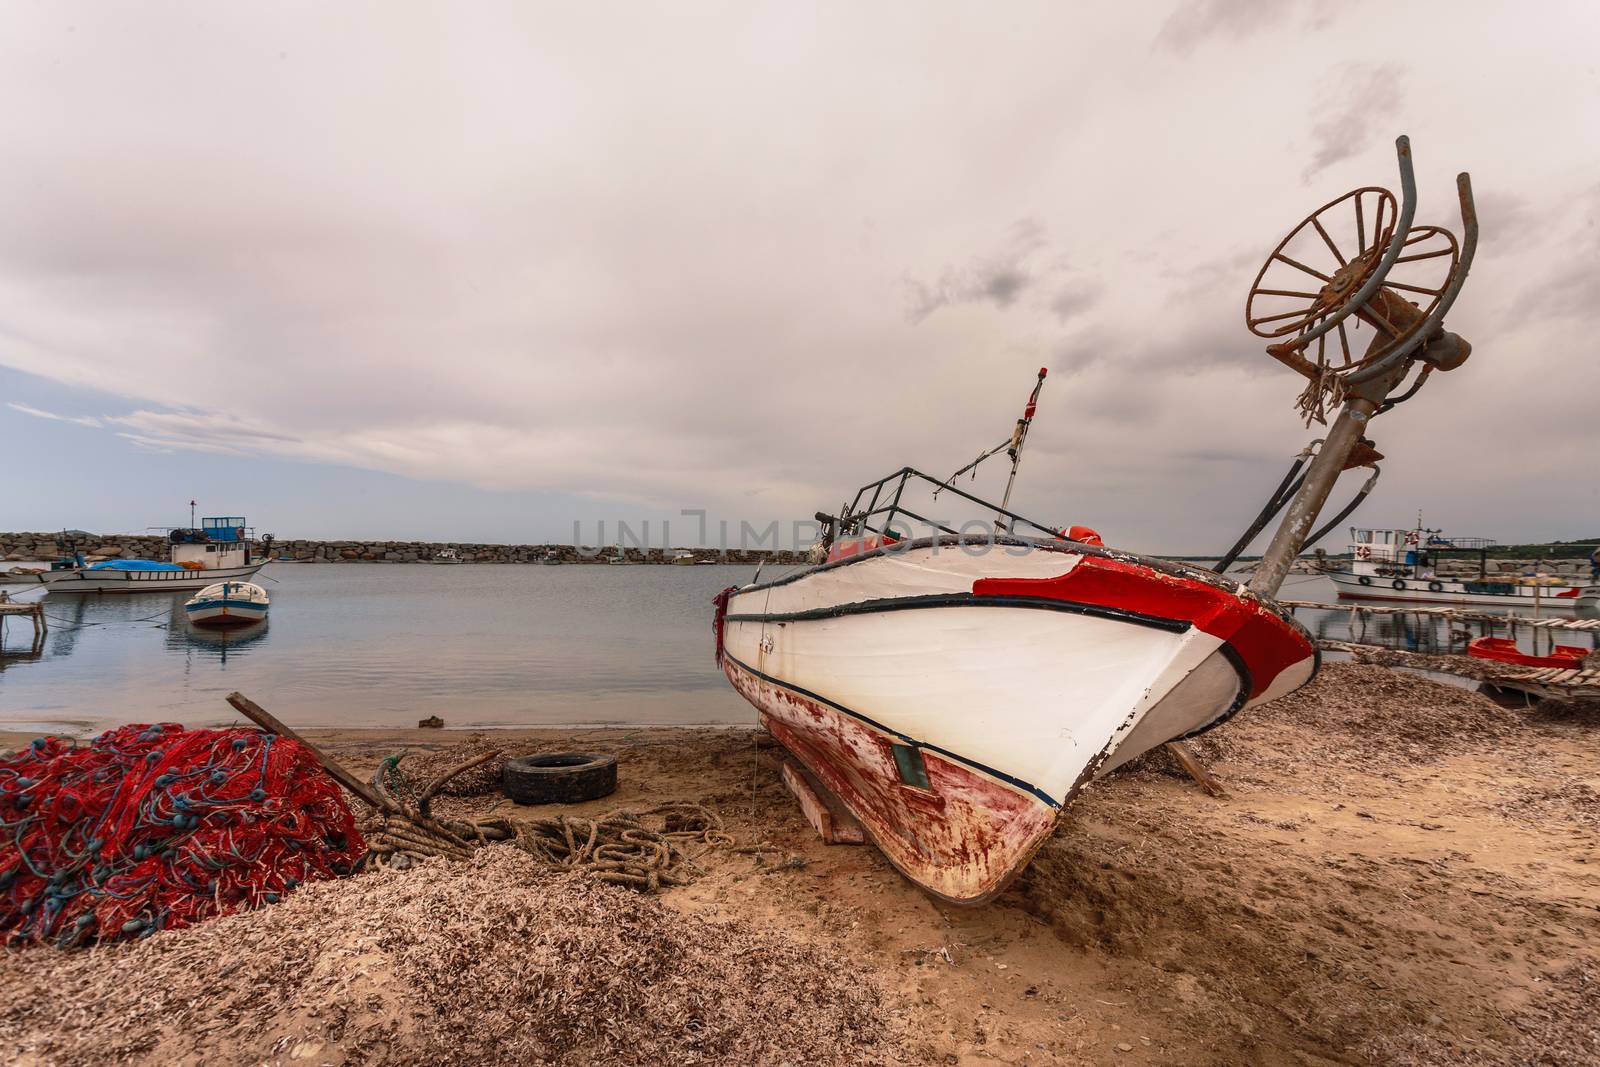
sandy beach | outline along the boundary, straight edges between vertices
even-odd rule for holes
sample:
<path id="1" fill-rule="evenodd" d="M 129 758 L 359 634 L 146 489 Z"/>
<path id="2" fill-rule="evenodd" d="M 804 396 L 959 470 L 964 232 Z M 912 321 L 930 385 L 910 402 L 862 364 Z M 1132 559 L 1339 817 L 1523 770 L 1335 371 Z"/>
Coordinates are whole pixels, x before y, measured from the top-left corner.
<path id="1" fill-rule="evenodd" d="M 571 810 L 590 813 L 690 799 L 716 810 L 739 845 L 767 843 L 767 853 L 704 849 L 694 883 L 647 898 L 570 874 L 553 879 L 509 845 L 490 846 L 471 861 L 307 886 L 280 905 L 125 945 L 72 954 L 37 948 L 6 953 L 0 1043 L 11 1062 L 264 1063 L 535 1062 L 869 1062 L 1065 1064 L 1582 1064 L 1600 1057 L 1600 777 L 1594 712 L 1504 710 L 1479 695 L 1377 667 L 1333 664 L 1304 692 L 1217 729 L 1195 744 L 1228 788 L 1211 798 L 1160 758 L 1150 758 L 1089 788 L 1023 878 L 995 904 L 970 910 L 938 904 L 900 877 L 872 847 L 822 845 L 779 780 L 780 752 L 755 730 L 653 728 L 519 731 L 491 737 L 514 752 L 583 749 L 620 757 L 620 791 Z M 469 739 L 453 731 L 323 731 L 310 735 L 351 768 L 369 772 L 384 755 L 446 749 Z M 487 795 L 442 800 L 451 814 L 516 811 L 503 797 Z M 618 956 L 646 943 L 653 979 Z M 550 940 L 549 923 L 584 937 Z"/>

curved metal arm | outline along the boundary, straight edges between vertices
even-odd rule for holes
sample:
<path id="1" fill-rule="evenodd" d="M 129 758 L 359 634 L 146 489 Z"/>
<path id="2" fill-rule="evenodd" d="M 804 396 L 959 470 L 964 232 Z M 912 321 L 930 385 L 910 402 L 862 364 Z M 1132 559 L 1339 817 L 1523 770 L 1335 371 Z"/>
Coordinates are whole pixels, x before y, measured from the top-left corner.
<path id="1" fill-rule="evenodd" d="M 1396 139 L 1397 157 L 1401 181 L 1401 205 L 1392 239 L 1377 267 L 1355 294 L 1344 302 L 1343 310 L 1328 316 L 1316 326 L 1295 338 L 1293 342 L 1298 350 L 1332 329 L 1366 304 L 1377 291 L 1394 265 L 1409 236 L 1416 206 L 1416 190 L 1409 139 L 1405 134 Z"/>
<path id="2" fill-rule="evenodd" d="M 1421 325 L 1404 341 L 1374 363 L 1350 375 L 1347 380 L 1353 385 L 1377 378 L 1391 370 L 1420 346 L 1435 337 L 1445 316 L 1459 295 L 1473 260 L 1479 233 L 1479 228 L 1469 174 L 1463 171 L 1457 178 L 1459 202 L 1463 225 L 1463 241 L 1459 265 L 1437 304 Z"/>

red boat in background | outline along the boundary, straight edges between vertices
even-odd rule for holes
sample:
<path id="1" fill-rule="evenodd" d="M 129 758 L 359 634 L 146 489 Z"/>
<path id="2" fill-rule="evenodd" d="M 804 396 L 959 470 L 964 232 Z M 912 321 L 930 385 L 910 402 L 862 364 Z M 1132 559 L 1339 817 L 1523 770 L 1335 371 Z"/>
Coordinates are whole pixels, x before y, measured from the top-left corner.
<path id="1" fill-rule="evenodd" d="M 1469 642 L 1467 649 L 1470 657 L 1503 662 L 1534 668 L 1554 668 L 1577 669 L 1582 667 L 1583 661 L 1591 650 L 1580 647 L 1556 645 L 1549 656 L 1539 656 L 1521 652 L 1513 639 L 1482 637 Z"/>

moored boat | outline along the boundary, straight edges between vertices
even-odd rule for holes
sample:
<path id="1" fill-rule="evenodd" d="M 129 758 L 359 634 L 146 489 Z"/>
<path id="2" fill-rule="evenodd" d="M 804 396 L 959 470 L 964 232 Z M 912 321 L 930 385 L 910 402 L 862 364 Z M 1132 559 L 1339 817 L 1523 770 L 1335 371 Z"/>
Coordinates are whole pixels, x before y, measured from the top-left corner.
<path id="1" fill-rule="evenodd" d="M 88 566 L 48 571 L 37 576 L 54 593 L 173 592 L 198 590 L 219 581 L 244 581 L 255 575 L 267 561 L 253 556 L 245 517 L 204 517 L 199 527 L 180 527 L 168 529 L 169 562 L 137 560 L 108 560 Z"/>
<path id="2" fill-rule="evenodd" d="M 1600 584 L 1566 581 L 1546 574 L 1490 574 L 1486 555 L 1495 542 L 1487 537 L 1445 537 L 1441 531 L 1425 529 L 1419 524 L 1411 529 L 1351 527 L 1349 568 L 1325 572 L 1341 599 L 1353 599 L 1491 607 L 1522 613 L 1571 614 L 1585 597 L 1600 594 Z M 1450 572 L 1450 562 L 1469 562 L 1476 556 L 1476 576 Z"/>
<path id="3" fill-rule="evenodd" d="M 185 603 L 184 609 L 187 619 L 192 625 L 213 628 L 227 628 L 247 626 L 257 623 L 266 618 L 270 602 L 266 590 L 259 585 L 241 581 L 223 581 L 207 586 Z"/>

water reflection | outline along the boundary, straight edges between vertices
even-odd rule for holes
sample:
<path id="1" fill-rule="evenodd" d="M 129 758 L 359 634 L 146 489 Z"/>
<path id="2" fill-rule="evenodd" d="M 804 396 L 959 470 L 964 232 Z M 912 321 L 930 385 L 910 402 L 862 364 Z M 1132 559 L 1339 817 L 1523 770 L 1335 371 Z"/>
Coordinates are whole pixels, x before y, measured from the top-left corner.
<path id="1" fill-rule="evenodd" d="M 1515 618 L 1509 615 L 1497 620 L 1447 620 L 1412 614 L 1377 614 L 1360 611 L 1358 607 L 1298 608 L 1294 615 L 1316 639 L 1371 645 L 1424 654 L 1466 654 L 1466 644 L 1479 637 L 1514 637 L 1522 651 L 1545 656 L 1555 644 L 1600 648 L 1600 634 L 1553 629 L 1536 629 L 1527 625 L 1528 617 Z"/>
<path id="2" fill-rule="evenodd" d="M 261 641 L 267 636 L 270 620 L 265 618 L 241 627 L 213 629 L 193 626 L 183 608 L 184 600 L 178 600 L 167 626 L 164 645 L 169 652 L 194 652 L 206 658 L 213 658 L 225 665 L 231 652 L 236 657 L 244 655 L 252 645 Z"/>
<path id="3" fill-rule="evenodd" d="M 6 649 L 0 652 L 0 721 L 108 723 L 131 715 L 197 725 L 235 719 L 224 698 L 234 689 L 249 693 L 292 724 L 407 725 L 436 713 L 453 726 L 594 723 L 749 723 L 753 714 L 715 667 L 710 600 L 722 587 L 751 581 L 753 567 L 635 567 L 391 566 L 331 564 L 277 568 L 270 577 L 273 606 L 270 621 L 232 632 L 191 628 L 183 610 L 186 593 L 83 595 L 52 593 L 43 600 L 50 627 L 41 650 L 30 649 L 31 629 L 12 622 Z M 1434 619 L 1355 612 L 1321 576 L 1295 576 L 1285 598 L 1316 603 L 1296 616 L 1317 639 L 1375 644 L 1417 652 L 1460 652 L 1472 636 L 1509 636 L 1505 623 L 1448 626 Z M 1524 622 L 1515 635 L 1526 652 L 1551 644 L 1590 645 L 1597 635 L 1560 631 L 1533 635 Z"/>

